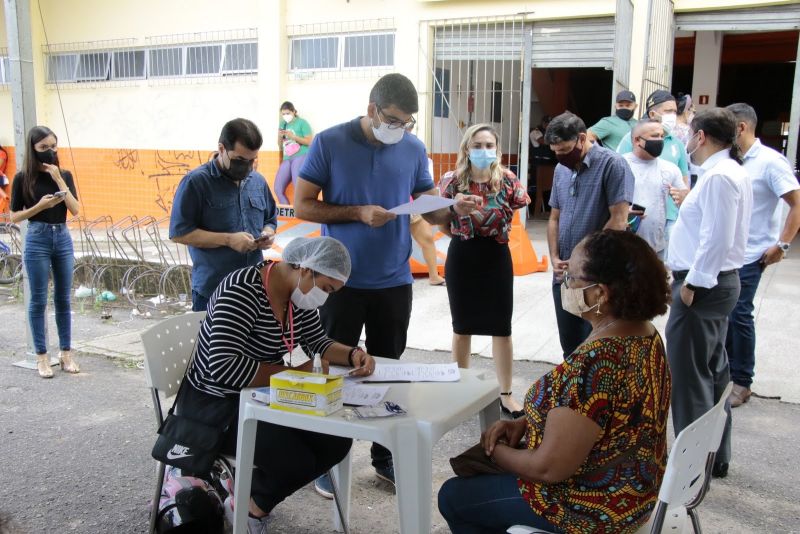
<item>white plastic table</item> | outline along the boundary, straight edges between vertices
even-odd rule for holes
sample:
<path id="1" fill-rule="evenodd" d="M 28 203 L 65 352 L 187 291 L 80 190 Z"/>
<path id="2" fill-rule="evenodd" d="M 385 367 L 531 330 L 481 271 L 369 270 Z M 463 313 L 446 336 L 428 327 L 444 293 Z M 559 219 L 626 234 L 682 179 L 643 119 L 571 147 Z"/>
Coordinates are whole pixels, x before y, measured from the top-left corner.
<path id="1" fill-rule="evenodd" d="M 259 421 L 332 435 L 377 442 L 385 446 L 393 453 L 401 534 L 421 534 L 431 531 L 432 477 L 432 448 L 444 434 L 477 414 L 482 430 L 500 418 L 499 393 L 496 378 L 481 371 L 461 369 L 461 381 L 449 383 L 392 383 L 385 399 L 399 404 L 408 411 L 407 415 L 377 419 L 345 419 L 345 409 L 326 417 L 305 415 L 276 410 L 250 399 L 249 390 L 245 389 L 240 396 L 240 404 L 235 485 L 235 534 L 246 534 L 247 514 L 252 476 L 247 476 L 253 468 L 256 429 Z M 340 501 L 345 519 L 349 526 L 350 476 L 350 454 L 334 470 L 334 477 L 338 484 Z M 341 525 L 334 502 L 334 527 L 340 531 Z M 397 363 L 394 359 L 386 363 Z"/>

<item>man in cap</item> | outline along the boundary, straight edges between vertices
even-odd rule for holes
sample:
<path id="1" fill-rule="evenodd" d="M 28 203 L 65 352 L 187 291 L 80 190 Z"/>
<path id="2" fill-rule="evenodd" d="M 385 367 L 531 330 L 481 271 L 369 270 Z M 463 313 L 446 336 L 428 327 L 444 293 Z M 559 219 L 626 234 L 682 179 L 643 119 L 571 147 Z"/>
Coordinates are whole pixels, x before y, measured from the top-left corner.
<path id="1" fill-rule="evenodd" d="M 677 122 L 677 105 L 675 97 L 666 90 L 656 90 L 646 99 L 646 117 L 660 121 L 664 129 L 664 144 L 662 153 L 659 157 L 678 166 L 685 184 L 689 188 L 689 173 L 688 156 L 684 144 L 676 137 L 672 135 L 672 131 L 675 127 Z M 666 215 L 667 222 L 665 232 L 665 251 L 669 249 L 668 245 L 670 234 L 678 215 L 678 206 L 688 192 L 688 189 L 679 189 L 670 186 L 670 195 L 667 200 Z M 617 149 L 617 153 L 624 154 L 632 152 L 633 148 L 630 132 L 622 140 Z"/>
<path id="2" fill-rule="evenodd" d="M 620 142 L 625 135 L 629 134 L 636 121 L 633 117 L 637 106 L 636 98 L 633 92 L 627 90 L 623 90 L 616 95 L 615 115 L 605 117 L 589 128 L 588 135 L 590 141 L 600 141 L 602 145 L 611 150 L 616 150 Z"/>

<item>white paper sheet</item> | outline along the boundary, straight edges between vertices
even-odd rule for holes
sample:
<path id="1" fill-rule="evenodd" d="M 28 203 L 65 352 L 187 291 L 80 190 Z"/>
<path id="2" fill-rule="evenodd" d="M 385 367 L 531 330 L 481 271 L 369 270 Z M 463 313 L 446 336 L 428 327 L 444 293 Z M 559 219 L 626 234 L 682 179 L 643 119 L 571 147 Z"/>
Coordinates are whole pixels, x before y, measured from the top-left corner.
<path id="1" fill-rule="evenodd" d="M 438 210 L 439 209 L 446 208 L 456 203 L 455 199 L 444 198 L 426 194 L 419 196 L 416 200 L 398 206 L 389 210 L 390 212 L 398 215 L 409 214 L 422 214 Z"/>
<path id="2" fill-rule="evenodd" d="M 456 362 L 446 364 L 377 364 L 375 371 L 372 375 L 363 378 L 361 382 L 454 382 L 460 380 L 460 372 Z"/>
<path id="3" fill-rule="evenodd" d="M 379 386 L 356 384 L 347 383 L 343 390 L 343 403 L 347 405 L 364 406 L 372 406 L 381 402 L 389 390 L 389 386 Z"/>

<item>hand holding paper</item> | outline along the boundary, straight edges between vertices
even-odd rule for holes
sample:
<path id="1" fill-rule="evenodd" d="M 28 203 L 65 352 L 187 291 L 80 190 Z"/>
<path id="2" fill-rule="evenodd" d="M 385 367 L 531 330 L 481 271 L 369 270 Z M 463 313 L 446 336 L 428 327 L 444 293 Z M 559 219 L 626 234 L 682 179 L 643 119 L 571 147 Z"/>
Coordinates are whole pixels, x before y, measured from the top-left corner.
<path id="1" fill-rule="evenodd" d="M 425 194 L 419 196 L 416 200 L 398 206 L 389 210 L 389 212 L 399 215 L 410 214 L 422 214 L 427 213 L 451 206 L 455 204 L 457 200 Z"/>

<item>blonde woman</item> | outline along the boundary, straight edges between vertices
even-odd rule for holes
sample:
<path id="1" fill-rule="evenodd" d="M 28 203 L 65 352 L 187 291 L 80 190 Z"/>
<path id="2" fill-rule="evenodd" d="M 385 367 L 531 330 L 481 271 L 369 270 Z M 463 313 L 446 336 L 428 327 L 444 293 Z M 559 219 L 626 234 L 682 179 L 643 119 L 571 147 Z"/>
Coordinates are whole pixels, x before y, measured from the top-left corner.
<path id="1" fill-rule="evenodd" d="M 469 215 L 461 216 L 453 211 L 449 229 L 452 236 L 445 267 L 445 276 L 453 327 L 453 354 L 460 367 L 468 368 L 472 335 L 492 335 L 492 352 L 501 392 L 501 405 L 503 412 L 516 418 L 523 415 L 521 404 L 512 397 L 512 358 L 511 321 L 513 306 L 513 272 L 511 256 L 508 245 L 510 229 L 515 210 L 525 207 L 530 201 L 526 191 L 514 175 L 502 165 L 498 134 L 491 125 L 480 124 L 469 127 L 462 140 L 457 159 L 456 170 L 448 173 L 442 179 L 442 197 L 454 198 L 459 194 L 480 196 L 483 204 Z"/>

